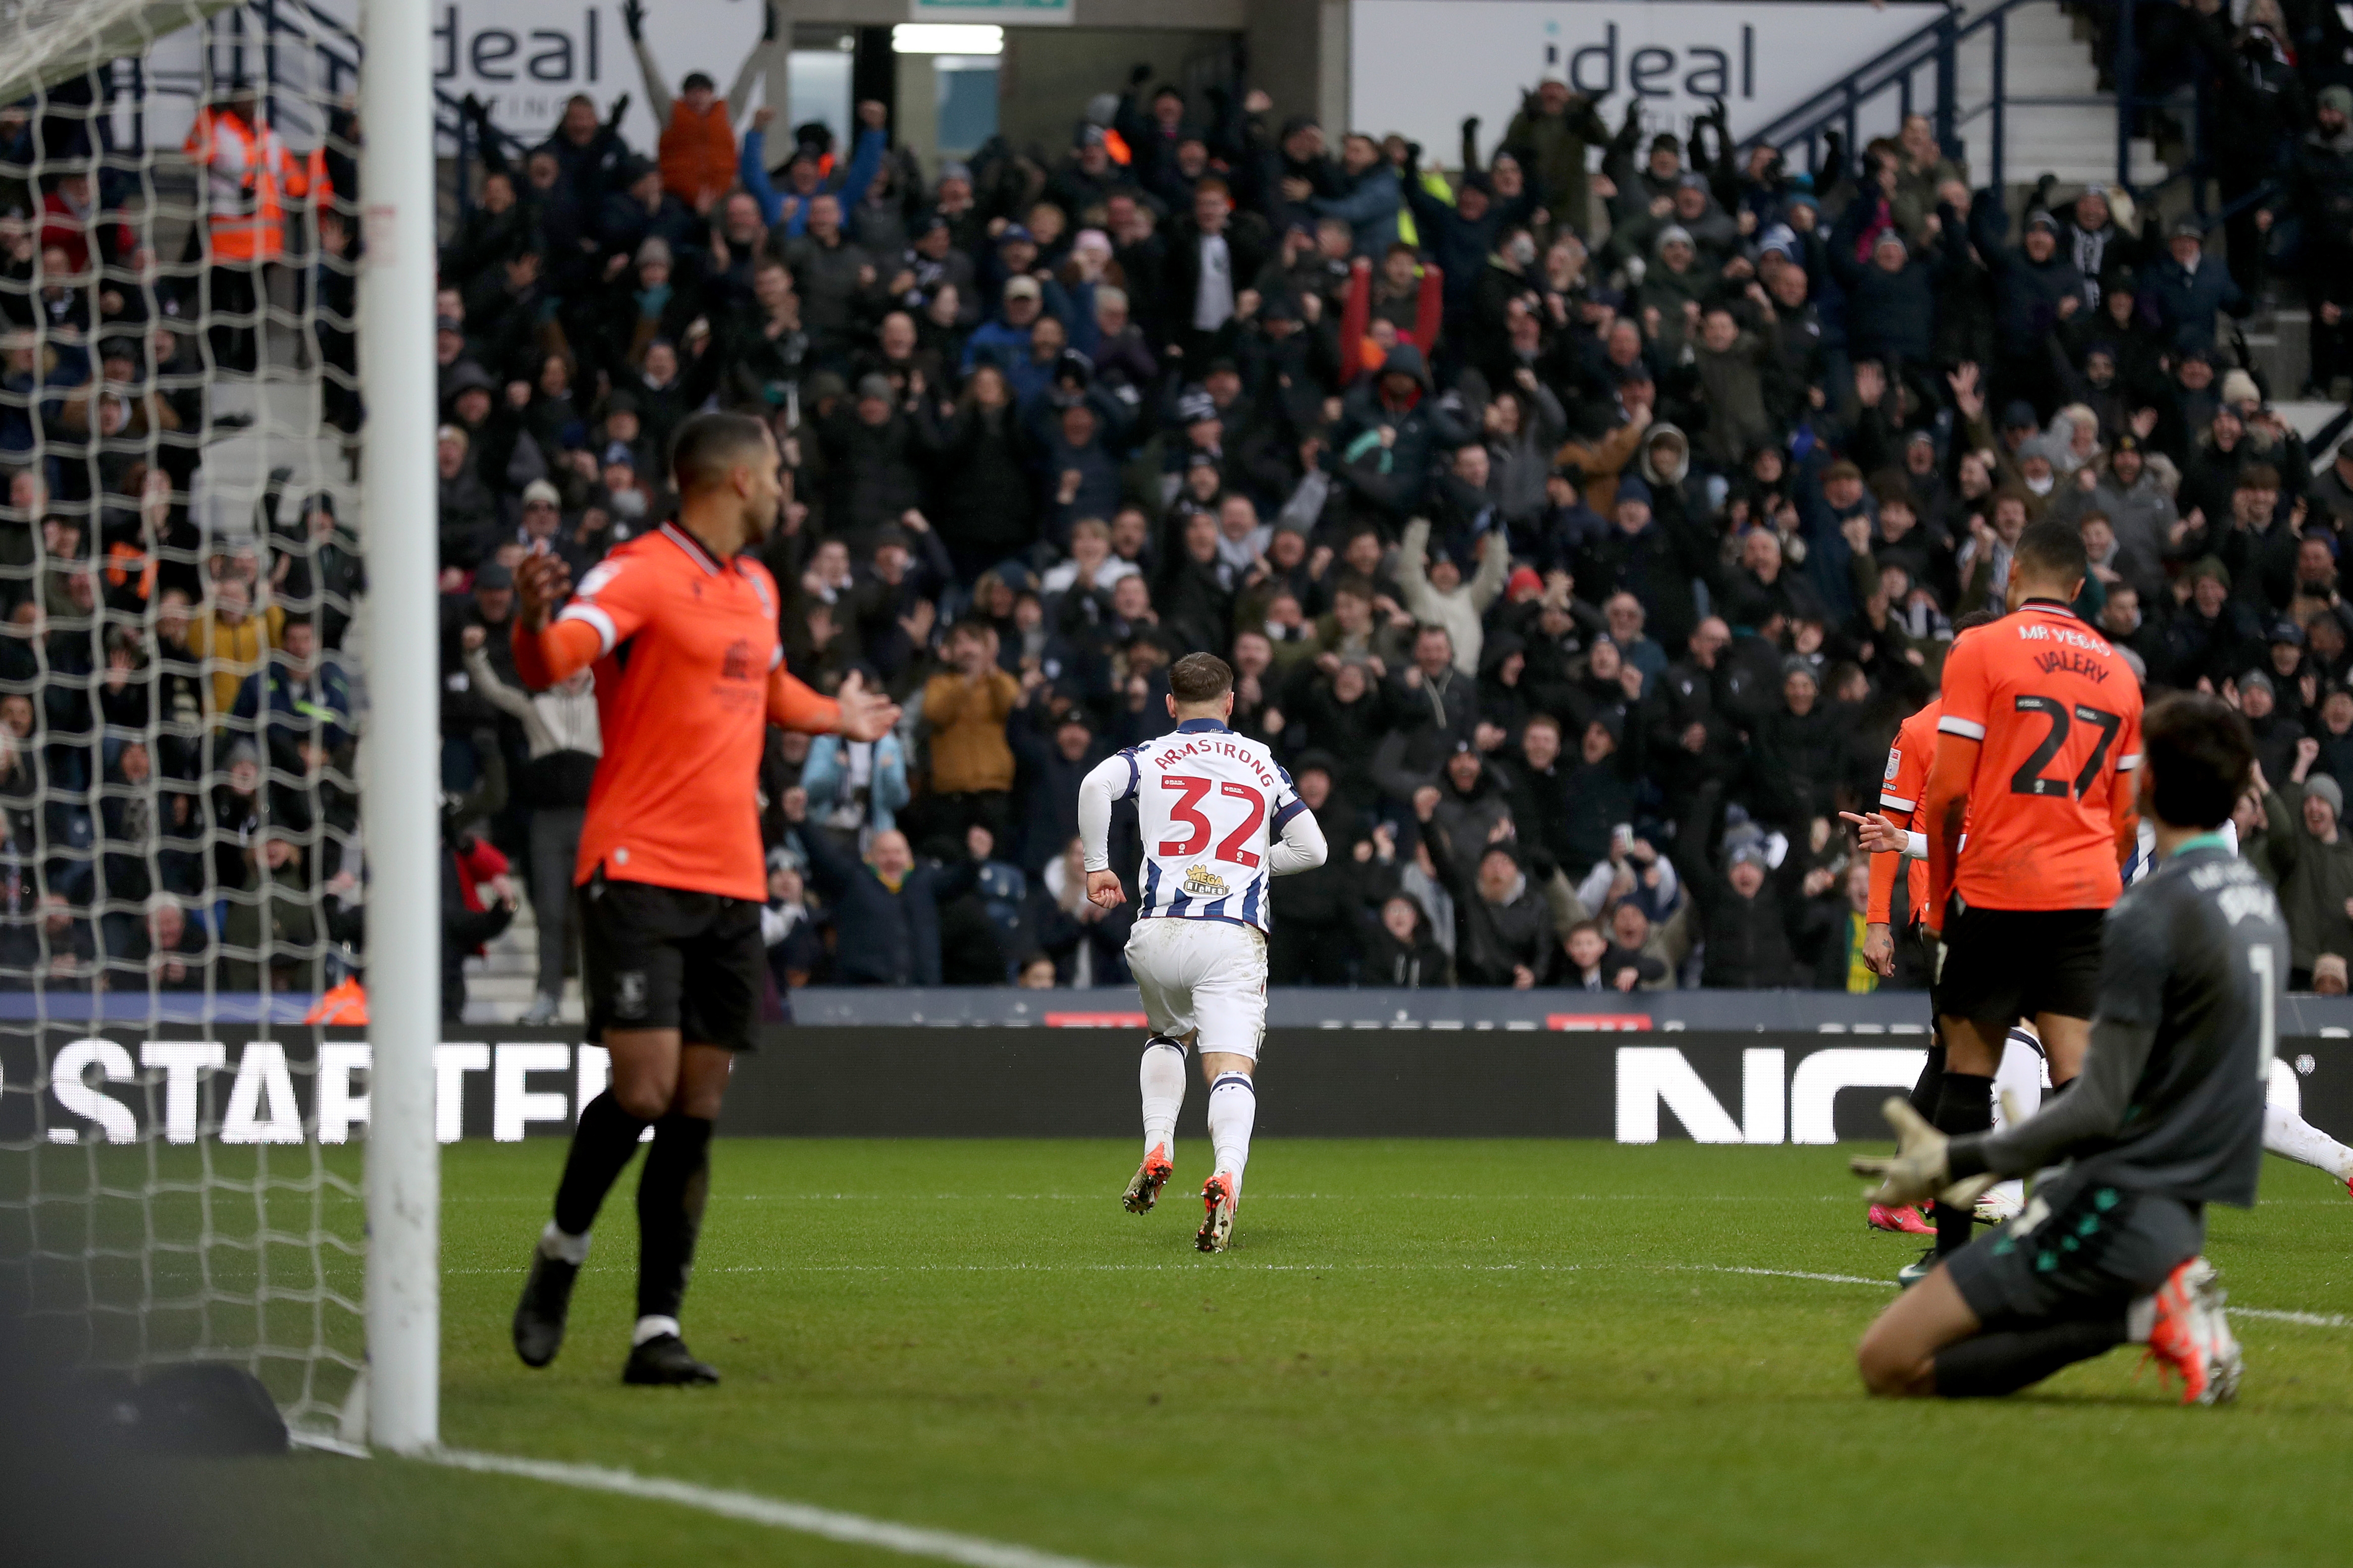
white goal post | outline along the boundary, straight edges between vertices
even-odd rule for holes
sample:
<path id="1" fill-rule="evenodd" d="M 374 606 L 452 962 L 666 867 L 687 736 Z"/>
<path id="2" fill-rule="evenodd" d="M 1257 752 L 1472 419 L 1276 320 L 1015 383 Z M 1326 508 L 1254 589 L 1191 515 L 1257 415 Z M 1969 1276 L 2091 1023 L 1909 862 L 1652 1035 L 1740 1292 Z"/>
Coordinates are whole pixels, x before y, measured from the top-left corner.
<path id="1" fill-rule="evenodd" d="M 437 260 L 434 99 L 428 7 L 413 0 L 364 0 L 363 86 L 364 242 L 361 283 L 361 385 L 368 406 L 364 475 L 371 583 L 380 647 L 417 637 L 411 657 L 377 658 L 364 788 L 372 871 L 369 968 L 372 1120 L 366 1153 L 368 1428 L 371 1442 L 400 1453 L 438 1443 L 440 1171 L 436 1136 L 434 1052 L 440 1028 L 438 663 L 423 653 L 438 632 L 436 534 L 426 498 L 437 494 L 433 296 Z"/>

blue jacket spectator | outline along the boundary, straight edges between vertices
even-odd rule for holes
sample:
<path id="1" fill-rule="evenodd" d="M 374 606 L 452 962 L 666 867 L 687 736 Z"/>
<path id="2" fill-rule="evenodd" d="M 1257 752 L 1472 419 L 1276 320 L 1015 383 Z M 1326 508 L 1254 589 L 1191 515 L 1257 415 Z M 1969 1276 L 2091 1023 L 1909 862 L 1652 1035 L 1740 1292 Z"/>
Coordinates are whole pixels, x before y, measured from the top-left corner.
<path id="1" fill-rule="evenodd" d="M 800 784 L 808 795 L 808 811 L 820 826 L 853 832 L 867 828 L 878 833 L 896 830 L 897 814 L 911 797 L 903 751 L 895 733 L 871 743 L 849 742 L 830 734 L 814 738 L 801 773 Z"/>
<path id="2" fill-rule="evenodd" d="M 830 834 L 820 830 L 797 834 L 808 859 L 811 880 L 831 905 L 837 942 L 835 963 L 838 979 L 846 984 L 931 985 L 941 984 L 941 957 L 938 905 L 942 899 L 956 896 L 970 886 L 975 869 L 969 863 L 951 870 L 916 864 L 904 835 L 895 831 L 875 834 L 864 860 L 854 859 Z M 797 799 L 788 796 L 785 809 L 786 820 L 798 827 L 806 816 Z"/>
<path id="3" fill-rule="evenodd" d="M 1340 176 L 1345 188 L 1335 195 L 1312 198 L 1308 205 L 1318 216 L 1336 217 L 1349 224 L 1354 236 L 1353 253 L 1377 260 L 1398 237 L 1398 217 L 1404 203 L 1398 177 L 1369 137 L 1351 133 L 1344 145 Z"/>
<path id="4" fill-rule="evenodd" d="M 765 129 L 756 125 L 743 135 L 737 171 L 744 189 L 758 202 L 764 220 L 773 233 L 781 226 L 784 238 L 797 237 L 805 232 L 810 197 L 819 194 L 839 195 L 845 214 L 857 210 L 880 168 L 887 147 L 887 133 L 881 130 L 869 128 L 860 132 L 850 161 L 838 183 L 818 182 L 809 191 L 777 192 L 765 164 Z"/>
<path id="5" fill-rule="evenodd" d="M 2217 312 L 2244 313 L 2245 297 L 2226 266 L 2203 253 L 2202 232 L 2195 218 L 2186 216 L 2171 228 L 2168 255 L 2149 268 L 2142 289 L 2156 310 L 2166 344 L 2178 350 L 2213 342 Z"/>
<path id="6" fill-rule="evenodd" d="M 300 745 L 307 743 L 331 754 L 343 749 L 351 741 L 352 706 L 348 679 L 338 658 L 319 656 L 315 648 L 315 630 L 308 621 L 291 620 L 285 626 L 283 647 L 240 686 L 231 716 L 243 727 L 262 729 L 273 756 L 283 768 Z"/>

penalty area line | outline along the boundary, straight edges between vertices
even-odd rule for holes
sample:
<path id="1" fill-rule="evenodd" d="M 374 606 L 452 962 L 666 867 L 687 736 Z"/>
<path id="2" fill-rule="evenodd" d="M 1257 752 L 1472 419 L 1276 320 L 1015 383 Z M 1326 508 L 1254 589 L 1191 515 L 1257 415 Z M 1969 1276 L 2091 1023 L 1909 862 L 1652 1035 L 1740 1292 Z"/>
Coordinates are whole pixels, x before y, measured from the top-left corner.
<path id="1" fill-rule="evenodd" d="M 477 1472 L 515 1476 L 582 1489 L 673 1503 L 725 1518 L 970 1568 L 1109 1568 L 1102 1564 L 1018 1545 L 733 1490 L 712 1488 L 609 1468 L 443 1447 L 417 1456 L 425 1462 Z"/>

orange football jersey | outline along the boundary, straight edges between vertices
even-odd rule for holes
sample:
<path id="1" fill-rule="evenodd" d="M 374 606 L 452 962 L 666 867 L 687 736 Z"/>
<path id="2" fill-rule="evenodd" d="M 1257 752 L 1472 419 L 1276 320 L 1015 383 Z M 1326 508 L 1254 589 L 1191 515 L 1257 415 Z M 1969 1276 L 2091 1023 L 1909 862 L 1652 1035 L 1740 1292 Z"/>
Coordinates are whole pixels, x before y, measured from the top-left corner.
<path id="1" fill-rule="evenodd" d="M 2137 676 L 2107 640 L 2059 603 L 2034 599 L 2000 620 L 1962 634 L 1945 663 L 1940 734 L 1981 742 L 1968 795 L 1968 837 L 1959 852 L 1954 886 L 1968 906 L 2002 910 L 2106 909 L 2121 895 L 2116 804 L 2140 762 L 2142 700 Z"/>
<path id="2" fill-rule="evenodd" d="M 575 878 L 584 883 L 601 864 L 608 879 L 757 900 L 766 898 L 765 868 L 758 817 L 758 776 L 767 725 L 771 671 L 782 662 L 776 584 L 765 565 L 743 556 L 723 563 L 684 529 L 669 524 L 622 544 L 587 573 L 557 619 L 594 626 L 603 648 L 593 668 L 604 751 L 590 791 Z"/>
<path id="3" fill-rule="evenodd" d="M 1879 805 L 1893 819 L 1908 819 L 1914 828 L 1921 827 L 1917 816 L 1936 752 L 1936 725 L 1943 710 L 1941 700 L 1934 699 L 1903 721 L 1889 752 Z M 1893 887 L 1898 867 L 1907 879 L 1910 919 L 1918 920 L 1929 900 L 1927 861 L 1894 856 L 1874 858 L 1871 900 L 1865 918 L 1873 923 L 1890 923 Z M 1894 863 L 1883 869 L 1876 863 L 1883 858 Z"/>

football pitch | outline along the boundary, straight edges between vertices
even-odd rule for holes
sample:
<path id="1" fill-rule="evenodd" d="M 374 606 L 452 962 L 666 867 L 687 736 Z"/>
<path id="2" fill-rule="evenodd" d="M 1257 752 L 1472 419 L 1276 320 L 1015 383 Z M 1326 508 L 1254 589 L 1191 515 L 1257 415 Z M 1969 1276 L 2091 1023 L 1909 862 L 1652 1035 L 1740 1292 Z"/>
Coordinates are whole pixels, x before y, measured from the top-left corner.
<path id="1" fill-rule="evenodd" d="M 2315 1172 L 2271 1160 L 2257 1211 L 2215 1211 L 2207 1251 L 2223 1269 L 2249 1368 L 2237 1406 L 2183 1410 L 2122 1350 L 2006 1402 L 1875 1404 L 1860 1394 L 1852 1352 L 1912 1244 L 1866 1231 L 1843 1150 L 1502 1142 L 1263 1141 L 1255 1150 L 1231 1252 L 1205 1258 L 1190 1246 L 1199 1205 L 1173 1185 L 1152 1215 L 1120 1209 L 1134 1142 L 723 1141 L 686 1321 L 690 1344 L 726 1377 L 712 1390 L 637 1390 L 617 1382 L 634 1307 L 633 1173 L 608 1204 L 559 1362 L 533 1373 L 512 1357 L 506 1321 L 564 1151 L 557 1140 L 445 1150 L 443 1440 L 455 1448 L 607 1468 L 936 1531 L 1091 1564 L 2057 1563 L 2343 1562 L 2353 1406 L 2353 1199 Z M 272 1517 L 352 1562 L 876 1564 L 913 1558 L 661 1501 L 401 1460 L 301 1457 L 278 1471 Z M 1179 1149 L 1177 1183 L 1206 1173 L 1206 1144 Z"/>

